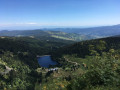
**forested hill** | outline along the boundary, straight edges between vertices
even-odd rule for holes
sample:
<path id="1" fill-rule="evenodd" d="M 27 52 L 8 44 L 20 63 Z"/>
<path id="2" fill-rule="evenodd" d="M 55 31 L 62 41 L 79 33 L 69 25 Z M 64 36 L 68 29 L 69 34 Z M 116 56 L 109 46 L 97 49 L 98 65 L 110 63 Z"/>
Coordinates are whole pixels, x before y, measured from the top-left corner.
<path id="1" fill-rule="evenodd" d="M 89 40 L 76 43 L 69 40 L 67 40 L 55 39 L 58 41 L 44 40 L 39 38 L 27 37 L 0 37 L 0 90 L 8 89 L 15 90 L 19 89 L 20 90 L 34 90 L 35 88 L 39 88 L 35 90 L 37 90 L 45 88 L 49 90 L 49 88 L 51 88 L 55 90 L 59 89 L 74 90 L 97 90 L 95 89 L 102 90 L 110 90 L 112 87 L 112 90 L 119 90 L 120 83 L 120 39 L 119 35 L 114 37 L 104 38 L 101 39 Z M 39 68 L 37 60 L 36 55 L 43 55 L 45 54 L 52 54 L 52 58 L 57 61 L 58 61 L 58 70 L 54 71 L 46 71 L 49 69 Z"/>
<path id="2" fill-rule="evenodd" d="M 120 37 L 116 36 L 114 37 L 104 38 L 100 39 L 90 40 L 84 41 L 67 46 L 61 48 L 53 54 L 53 58 L 55 58 L 62 66 L 66 71 L 67 74 L 69 70 L 70 76 L 68 76 L 72 78 L 73 79 L 69 80 L 69 83 L 67 87 L 68 90 L 107 90 L 118 90 L 120 89 L 119 85 L 120 87 L 119 81 L 120 83 Z M 79 70 L 81 71 L 76 71 Z M 71 74 L 73 73 L 74 75 Z"/>
<path id="3" fill-rule="evenodd" d="M 111 37 L 99 39 L 88 40 L 80 42 L 70 45 L 63 47 L 59 49 L 58 50 L 59 53 L 57 53 L 59 57 L 60 56 L 61 56 L 65 54 L 71 54 L 69 55 L 76 54 L 77 56 L 84 57 L 87 55 L 90 55 L 90 48 L 92 48 L 92 47 L 99 52 L 99 49 L 101 49 L 103 44 L 103 47 L 105 44 L 105 47 L 102 48 L 106 48 L 102 51 L 109 51 L 110 48 L 111 50 L 111 48 L 116 50 L 119 49 L 120 49 L 120 37 L 118 36 L 114 36 L 116 37 Z"/>
<path id="4" fill-rule="evenodd" d="M 60 39 L 55 39 L 58 41 L 51 41 L 34 38 L 28 37 L 0 37 L 0 51 L 3 52 L 8 52 L 6 51 L 13 52 L 11 53 L 18 55 L 19 57 L 19 55 L 23 55 L 23 53 L 31 54 L 31 55 L 35 57 L 33 58 L 36 59 L 37 54 L 38 55 L 41 55 L 50 54 L 50 52 L 54 51 L 60 47 L 62 47 L 69 44 L 73 43 L 73 41 L 62 40 Z M 34 65 L 34 63 L 36 64 L 37 61 L 35 60 L 35 61 L 31 60 L 23 60 L 23 62 L 28 62 L 28 65 L 36 67 L 35 66 L 37 65 Z M 21 59 L 22 56 L 20 56 Z"/>
<path id="5" fill-rule="evenodd" d="M 97 38 L 89 35 L 85 35 L 74 33 L 67 33 L 59 31 L 51 31 L 37 30 L 16 30 L 12 31 L 2 30 L 4 31 L 0 31 L 0 36 L 13 36 L 17 37 L 28 36 L 33 38 L 36 37 L 34 38 L 39 38 L 45 40 L 52 40 L 52 41 L 56 40 L 57 41 L 56 39 L 68 40 L 77 41 L 87 40 L 95 38 Z"/>
<path id="6" fill-rule="evenodd" d="M 41 66 L 38 65 L 37 57 L 35 56 L 39 55 L 43 55 L 50 54 L 52 50 L 53 51 L 59 48 L 60 47 L 67 45 L 71 43 L 73 43 L 73 41 L 62 40 L 57 39 L 57 42 L 53 41 L 43 40 L 37 38 L 25 37 L 0 37 L 0 90 L 8 89 L 15 90 L 34 90 L 35 86 L 35 84 L 38 78 L 41 79 L 41 77 L 36 71 L 37 68 Z"/>
<path id="7" fill-rule="evenodd" d="M 34 47 L 30 47 L 29 43 L 30 44 L 33 44 L 26 41 L 26 42 L 21 40 L 17 40 L 17 38 L 4 37 L 0 37 L 0 90 L 8 89 L 17 90 L 15 89 L 24 90 L 30 89 L 30 90 L 34 89 L 34 84 L 36 81 L 36 77 L 31 74 L 34 72 L 35 72 L 35 68 L 39 67 L 38 66 L 38 64 L 36 58 L 35 48 Z M 33 53 L 32 51 L 33 49 Z"/>

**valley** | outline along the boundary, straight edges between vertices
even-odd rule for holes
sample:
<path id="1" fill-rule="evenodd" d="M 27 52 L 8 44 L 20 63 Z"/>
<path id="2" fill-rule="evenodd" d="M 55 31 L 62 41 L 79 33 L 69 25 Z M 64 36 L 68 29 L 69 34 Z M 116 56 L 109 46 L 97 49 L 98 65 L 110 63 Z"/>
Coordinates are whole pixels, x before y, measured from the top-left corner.
<path id="1" fill-rule="evenodd" d="M 97 26 L 95 27 L 96 26 L 92 27 L 78 28 L 80 27 L 76 28 L 59 28 L 45 29 L 45 30 L 60 31 L 68 33 L 75 33 L 83 35 L 86 35 L 98 38 L 108 37 L 113 36 L 119 35 L 120 31 L 120 24 L 116 25 L 112 25 L 106 26 Z"/>
<path id="2" fill-rule="evenodd" d="M 67 90 L 74 90 L 72 89 L 78 90 L 78 88 L 82 90 L 110 89 L 110 88 L 114 89 L 119 90 L 118 82 L 120 81 L 118 78 L 120 77 L 119 71 L 120 67 L 119 68 L 120 62 L 120 39 L 119 35 L 108 37 L 107 35 L 105 36 L 100 36 L 105 38 L 90 37 L 92 36 L 90 35 L 84 35 L 72 33 L 67 33 L 59 31 L 53 31 L 33 30 L 29 30 L 25 31 L 0 31 L 0 82 L 0 89 L 12 89 L 17 90 L 15 89 L 26 90 L 49 90 L 49 88 L 52 88 L 52 90 L 60 90 L 58 89 Z M 113 87 L 110 87 L 112 83 Z"/>
<path id="3" fill-rule="evenodd" d="M 95 90 L 108 89 L 119 90 L 119 85 L 120 79 L 119 81 L 120 73 L 119 74 L 120 66 L 120 39 L 119 35 L 111 37 L 93 39 L 89 40 L 90 39 L 78 42 L 80 40 L 74 40 L 63 38 L 58 38 L 59 35 L 60 36 L 70 38 L 72 34 L 68 34 L 61 32 L 57 33 L 56 32 L 57 38 L 50 35 L 44 36 L 42 31 L 42 34 L 38 30 L 37 33 L 39 32 L 38 36 L 35 33 L 22 36 L 18 36 L 18 34 L 12 36 L 8 35 L 4 36 L 6 35 L 0 37 L 0 89 L 7 89 L 18 90 L 16 89 L 25 90 L 48 90 L 52 87 L 52 90 L 60 90 L 58 89 L 67 90 L 79 90 L 77 89 L 86 90 Z M 49 33 L 54 33 L 55 36 L 55 33 L 49 31 Z M 40 34 L 43 36 L 39 36 Z"/>
<path id="4" fill-rule="evenodd" d="M 120 90 L 120 0 L 0 0 L 0 90 Z"/>
<path id="5" fill-rule="evenodd" d="M 27 37 L 25 36 L 32 38 L 37 38 L 42 40 L 46 40 L 49 41 L 49 40 L 53 41 L 57 41 L 58 39 L 62 41 L 63 40 L 78 41 L 86 40 L 91 39 L 97 38 L 89 35 L 86 35 L 74 33 L 67 33 L 59 31 L 51 31 L 53 30 L 46 31 L 41 29 L 39 30 L 16 30 L 10 31 L 6 30 L 0 31 L 0 36 L 4 36 L 2 37 L 7 36 L 13 37 L 11 36 L 18 37 Z"/>

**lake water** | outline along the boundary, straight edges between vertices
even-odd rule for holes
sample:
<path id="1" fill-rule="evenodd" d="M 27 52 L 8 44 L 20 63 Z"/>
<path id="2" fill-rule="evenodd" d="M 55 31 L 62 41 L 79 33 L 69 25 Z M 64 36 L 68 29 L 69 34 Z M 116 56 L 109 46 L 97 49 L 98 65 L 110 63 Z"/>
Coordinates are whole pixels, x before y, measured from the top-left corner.
<path id="1" fill-rule="evenodd" d="M 38 60 L 38 62 L 41 67 L 45 67 L 48 68 L 50 64 L 51 65 L 56 65 L 58 63 L 54 61 L 51 59 L 51 56 L 42 56 L 44 57 L 39 57 Z"/>

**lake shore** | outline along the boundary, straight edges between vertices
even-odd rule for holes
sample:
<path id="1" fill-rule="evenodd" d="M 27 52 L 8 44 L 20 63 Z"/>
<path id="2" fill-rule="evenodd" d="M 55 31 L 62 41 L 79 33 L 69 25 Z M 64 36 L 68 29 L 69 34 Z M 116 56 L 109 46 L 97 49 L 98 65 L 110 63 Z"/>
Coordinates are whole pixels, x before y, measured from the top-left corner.
<path id="1" fill-rule="evenodd" d="M 37 55 L 36 57 L 38 58 L 46 56 L 52 56 L 50 55 L 43 55 L 41 56 Z"/>

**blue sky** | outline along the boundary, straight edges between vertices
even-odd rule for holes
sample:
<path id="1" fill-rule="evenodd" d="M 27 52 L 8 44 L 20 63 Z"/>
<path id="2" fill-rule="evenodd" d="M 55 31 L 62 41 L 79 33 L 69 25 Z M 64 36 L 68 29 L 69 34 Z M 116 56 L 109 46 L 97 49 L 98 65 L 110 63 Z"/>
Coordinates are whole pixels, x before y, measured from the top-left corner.
<path id="1" fill-rule="evenodd" d="M 120 24 L 120 0 L 0 0 L 0 29 L 36 29 L 42 27 L 51 27 L 49 26 L 55 27 L 59 27 L 63 26 L 64 27 L 83 27 L 94 26 L 111 25 Z"/>

